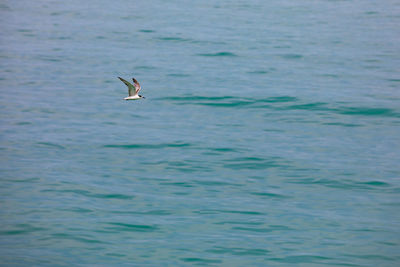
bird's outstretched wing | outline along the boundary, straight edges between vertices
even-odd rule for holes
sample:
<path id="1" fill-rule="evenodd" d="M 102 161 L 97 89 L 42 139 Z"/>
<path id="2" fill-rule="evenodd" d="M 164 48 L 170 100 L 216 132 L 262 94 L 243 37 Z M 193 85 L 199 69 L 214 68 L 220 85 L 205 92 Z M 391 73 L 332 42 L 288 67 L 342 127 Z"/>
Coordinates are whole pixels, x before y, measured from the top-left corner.
<path id="1" fill-rule="evenodd" d="M 132 78 L 132 79 L 134 83 L 135 90 L 135 94 L 138 94 L 139 90 L 140 92 L 141 87 L 138 81 L 134 78 Z"/>
<path id="2" fill-rule="evenodd" d="M 132 84 L 120 77 L 118 77 L 128 88 L 129 97 L 130 96 L 132 96 L 136 94 L 136 92 L 134 92 L 138 89 L 135 90 L 136 86 L 133 86 Z"/>

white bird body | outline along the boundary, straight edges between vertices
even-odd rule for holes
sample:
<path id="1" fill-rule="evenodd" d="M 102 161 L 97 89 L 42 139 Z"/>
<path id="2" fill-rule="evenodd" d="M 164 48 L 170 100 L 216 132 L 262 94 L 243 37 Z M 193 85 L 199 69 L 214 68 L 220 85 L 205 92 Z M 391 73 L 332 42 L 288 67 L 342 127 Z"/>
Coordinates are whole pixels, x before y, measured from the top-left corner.
<path id="1" fill-rule="evenodd" d="M 118 77 L 128 88 L 128 92 L 129 96 L 124 98 L 124 100 L 137 100 L 145 97 L 142 96 L 138 94 L 141 88 L 141 87 L 138 81 L 134 78 L 132 78 L 134 85 L 133 85 L 127 81 L 120 77 Z"/>
<path id="2" fill-rule="evenodd" d="M 124 98 L 124 100 L 137 100 L 143 98 L 138 96 L 140 95 L 132 95 L 134 96 L 129 96 Z"/>

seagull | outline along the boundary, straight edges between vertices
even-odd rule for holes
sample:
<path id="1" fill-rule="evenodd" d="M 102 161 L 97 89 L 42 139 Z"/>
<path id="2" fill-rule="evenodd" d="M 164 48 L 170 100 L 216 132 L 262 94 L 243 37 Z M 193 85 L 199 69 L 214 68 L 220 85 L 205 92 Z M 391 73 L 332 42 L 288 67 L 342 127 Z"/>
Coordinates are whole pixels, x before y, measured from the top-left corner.
<path id="1" fill-rule="evenodd" d="M 129 96 L 124 98 L 126 100 L 137 100 L 143 98 L 143 99 L 146 97 L 137 94 L 140 91 L 141 87 L 138 81 L 134 78 L 132 78 L 134 85 L 133 85 L 127 81 L 120 77 L 118 77 L 128 88 L 128 90 Z"/>

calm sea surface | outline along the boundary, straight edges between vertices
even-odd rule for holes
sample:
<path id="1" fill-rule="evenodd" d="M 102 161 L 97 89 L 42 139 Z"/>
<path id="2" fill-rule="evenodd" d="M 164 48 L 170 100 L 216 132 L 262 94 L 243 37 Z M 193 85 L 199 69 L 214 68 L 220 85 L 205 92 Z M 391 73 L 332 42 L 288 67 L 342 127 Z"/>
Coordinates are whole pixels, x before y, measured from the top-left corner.
<path id="1" fill-rule="evenodd" d="M 182 1 L 175 0 L 129 1 L 10 1 L 0 3 L 0 99 L 1 103 L 0 172 L 0 265 L 11 266 L 304 266 L 399 266 L 400 256 L 400 2 L 395 0 L 373 1 L 364 0 Z M 128 89 L 116 77 L 140 80 L 145 101 L 123 101 Z"/>

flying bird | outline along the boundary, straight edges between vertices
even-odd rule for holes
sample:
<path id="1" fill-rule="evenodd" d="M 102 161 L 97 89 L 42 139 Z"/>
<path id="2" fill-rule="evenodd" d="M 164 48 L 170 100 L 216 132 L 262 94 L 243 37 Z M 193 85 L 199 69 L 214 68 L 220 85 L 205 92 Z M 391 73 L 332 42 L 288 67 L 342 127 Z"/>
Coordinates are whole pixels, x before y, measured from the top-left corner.
<path id="1" fill-rule="evenodd" d="M 133 85 L 127 81 L 120 77 L 118 77 L 128 88 L 128 90 L 129 96 L 124 98 L 126 100 L 137 100 L 142 98 L 144 99 L 145 97 L 138 94 L 141 88 L 141 87 L 138 81 L 134 78 L 132 78 L 134 85 Z"/>

